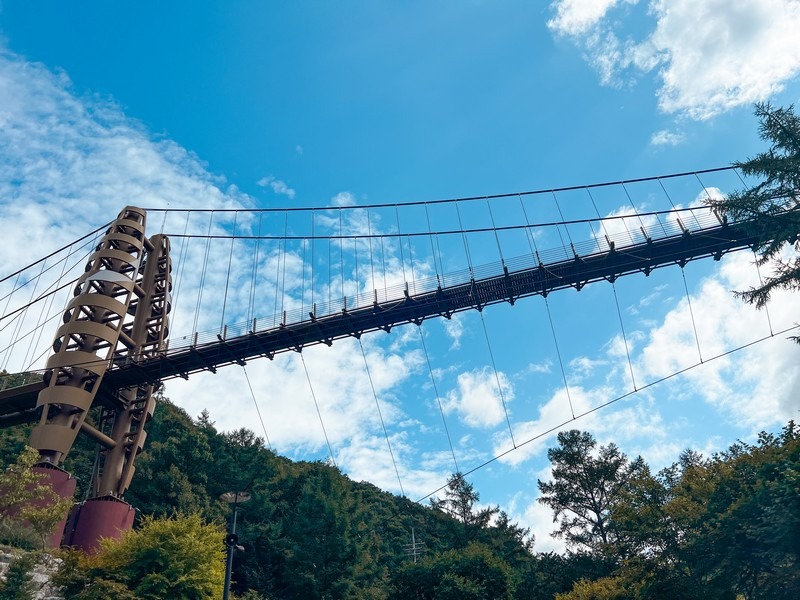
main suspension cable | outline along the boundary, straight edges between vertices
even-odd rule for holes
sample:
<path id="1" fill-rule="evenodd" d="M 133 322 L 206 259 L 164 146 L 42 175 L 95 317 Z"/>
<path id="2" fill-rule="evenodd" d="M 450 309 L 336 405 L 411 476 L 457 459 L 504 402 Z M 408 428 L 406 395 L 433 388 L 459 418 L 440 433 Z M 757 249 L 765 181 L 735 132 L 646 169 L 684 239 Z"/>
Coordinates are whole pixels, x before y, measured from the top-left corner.
<path id="1" fill-rule="evenodd" d="M 800 325 L 793 325 L 782 330 L 741 345 L 707 359 L 704 363 L 698 362 L 670 374 L 654 380 L 634 390 L 619 395 L 607 401 L 574 416 L 523 441 L 516 446 L 500 453 L 468 470 L 464 471 L 462 475 L 466 476 L 490 465 L 513 452 L 518 451 L 524 446 L 547 436 L 578 420 L 661 383 L 681 375 L 703 365 L 748 348 L 779 335 L 800 329 Z M 415 502 L 420 503 L 446 488 L 447 483 L 419 498 Z"/>

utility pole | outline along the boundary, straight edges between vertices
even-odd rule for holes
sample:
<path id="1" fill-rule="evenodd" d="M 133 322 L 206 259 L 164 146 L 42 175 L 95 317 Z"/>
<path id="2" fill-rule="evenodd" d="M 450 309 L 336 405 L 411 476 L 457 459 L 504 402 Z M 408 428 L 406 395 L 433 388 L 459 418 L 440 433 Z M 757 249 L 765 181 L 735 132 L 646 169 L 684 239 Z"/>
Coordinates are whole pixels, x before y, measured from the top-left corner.
<path id="1" fill-rule="evenodd" d="M 420 542 L 416 542 L 415 535 L 415 531 L 412 527 L 412 540 L 411 544 L 407 544 L 403 546 L 406 554 L 413 557 L 414 562 L 417 563 L 417 556 L 421 554 L 424 550 L 425 543 Z"/>

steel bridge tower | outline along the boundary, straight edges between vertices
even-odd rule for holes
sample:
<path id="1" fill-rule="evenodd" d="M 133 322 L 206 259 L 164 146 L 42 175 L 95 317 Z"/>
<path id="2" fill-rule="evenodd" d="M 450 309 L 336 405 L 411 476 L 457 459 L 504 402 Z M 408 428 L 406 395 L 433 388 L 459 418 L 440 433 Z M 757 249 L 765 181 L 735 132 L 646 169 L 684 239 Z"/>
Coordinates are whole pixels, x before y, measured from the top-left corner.
<path id="1" fill-rule="evenodd" d="M 145 426 L 152 416 L 155 404 L 153 393 L 159 383 L 148 382 L 121 389 L 101 403 L 95 400 L 104 376 L 112 366 L 159 356 L 165 351 L 168 332 L 168 314 L 171 308 L 171 266 L 168 237 L 161 235 L 145 238 L 145 210 L 128 205 L 110 226 L 91 256 L 75 287 L 73 299 L 68 304 L 53 343 L 53 353 L 46 362 L 45 387 L 38 395 L 37 406 L 42 408 L 41 416 L 31 435 L 30 445 L 39 451 L 41 460 L 35 469 L 45 475 L 53 489 L 62 497 L 72 498 L 76 481 L 60 467 L 80 432 L 99 443 L 100 450 L 92 480 L 91 498 L 74 506 L 67 521 L 53 533 L 51 544 L 57 547 L 63 535 L 65 544 L 92 551 L 102 537 L 117 537 L 133 525 L 134 509 L 122 499 L 133 477 L 135 459 L 143 447 L 146 436 Z"/>

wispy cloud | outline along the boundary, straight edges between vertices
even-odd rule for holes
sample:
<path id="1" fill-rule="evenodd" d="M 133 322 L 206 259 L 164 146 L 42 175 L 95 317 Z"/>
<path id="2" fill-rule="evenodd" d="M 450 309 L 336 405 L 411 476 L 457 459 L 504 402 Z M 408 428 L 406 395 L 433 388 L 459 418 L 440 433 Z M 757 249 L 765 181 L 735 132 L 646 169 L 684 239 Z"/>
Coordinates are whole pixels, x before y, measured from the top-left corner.
<path id="1" fill-rule="evenodd" d="M 650 143 L 655 146 L 675 146 L 684 141 L 685 137 L 683 133 L 666 130 L 661 130 L 652 134 Z"/>
<path id="2" fill-rule="evenodd" d="M 442 321 L 444 332 L 451 341 L 450 350 L 458 350 L 461 346 L 461 339 L 465 332 L 465 327 L 462 313 L 456 313 L 449 318 Z"/>
<path id="3" fill-rule="evenodd" d="M 347 191 L 343 191 L 336 194 L 331 200 L 333 206 L 342 207 L 351 206 L 355 206 L 357 203 L 355 196 L 351 192 Z"/>
<path id="4" fill-rule="evenodd" d="M 296 191 L 288 186 L 284 181 L 277 179 L 274 176 L 270 175 L 263 177 L 257 181 L 257 185 L 261 187 L 268 187 L 276 194 L 285 196 L 291 199 L 295 199 Z"/>
<path id="5" fill-rule="evenodd" d="M 112 102 L 75 94 L 67 76 L 26 60 L 0 47 L 0 223 L 7 245 L 0 257 L 0 273 L 5 274 L 113 219 L 126 203 L 152 208 L 239 209 L 255 206 L 257 202 L 220 177 L 210 174 L 196 156 L 169 139 L 156 139 Z M 368 377 L 361 350 L 352 340 L 336 342 L 336 348 L 314 347 L 304 351 L 312 388 L 297 354 L 249 362 L 246 368 L 272 444 L 284 454 L 303 458 L 328 454 L 312 393 L 313 389 L 336 458 L 344 470 L 364 479 L 375 475 L 379 484 L 398 491 L 376 405 L 378 401 L 408 493 L 424 494 L 441 485 L 450 469 L 425 469 L 419 462 L 418 422 L 404 411 L 397 394 L 416 372 L 421 362 L 419 351 L 394 334 L 382 348 L 377 336 L 363 342 L 372 383 Z M 177 241 L 173 243 L 174 281 L 172 325 L 173 343 L 184 333 L 220 327 L 220 302 L 225 295 L 226 323 L 257 311 L 257 318 L 310 305 L 308 241 L 299 240 L 288 246 L 263 241 L 256 265 L 252 249 L 243 242 Z M 222 430 L 246 426 L 264 435 L 241 368 L 229 367 L 218 372 L 167 383 L 167 395 L 195 416 L 206 407 Z M 256 232 L 261 224 L 248 213 L 198 212 L 187 214 L 173 213 L 147 223 L 150 235 L 160 230 L 218 234 Z M 362 268 L 339 273 L 343 289 L 361 291 L 372 286 Z M 401 266 L 391 247 L 386 247 L 383 278 L 390 282 L 402 281 Z M 268 176 L 261 182 L 275 192 L 291 198 L 295 193 L 284 182 Z M 27 349 L 28 338 L 14 350 L 20 362 L 38 356 L 40 348 Z M 257 285 L 258 306 L 250 306 L 252 270 L 263 274 Z M 28 302 L 31 292 L 27 288 L 11 298 L 11 307 Z M 0 351 L 7 346 L 14 326 L 0 332 Z M 326 297 L 330 282 L 318 280 L 317 294 Z M 352 194 L 337 195 L 341 206 L 355 203 Z M 363 225 L 349 215 L 344 225 L 353 230 Z M 47 349 L 52 331 L 39 338 L 39 345 Z M 65 303 L 63 297 L 50 306 L 57 315 Z M 364 468 L 366 464 L 382 465 L 379 473 Z M 11 281 L 0 285 L 0 292 L 8 292 Z M 344 255 L 344 266 L 352 265 L 352 256 Z M 34 326 L 39 316 L 32 311 L 29 320 Z M 422 274 L 428 271 L 424 264 L 416 265 Z M 195 308 L 201 310 L 192 324 Z"/>

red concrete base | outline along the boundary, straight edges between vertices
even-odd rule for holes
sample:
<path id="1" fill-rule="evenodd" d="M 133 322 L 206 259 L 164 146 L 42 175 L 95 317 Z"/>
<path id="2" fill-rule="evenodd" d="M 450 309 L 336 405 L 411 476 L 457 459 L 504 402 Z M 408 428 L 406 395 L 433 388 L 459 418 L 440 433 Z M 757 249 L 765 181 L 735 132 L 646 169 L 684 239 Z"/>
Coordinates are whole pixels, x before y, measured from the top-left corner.
<path id="1" fill-rule="evenodd" d="M 32 468 L 33 472 L 43 475 L 43 482 L 51 487 L 56 494 L 63 498 L 72 499 L 76 486 L 76 481 L 69 473 L 58 467 L 46 463 L 42 463 Z M 67 520 L 66 514 L 65 518 L 56 525 L 52 532 L 47 544 L 48 548 L 57 548 L 60 546 Z"/>
<path id="2" fill-rule="evenodd" d="M 135 509 L 124 501 L 112 496 L 105 496 L 90 499 L 80 504 L 74 506 L 70 514 L 64 545 L 73 547 L 88 553 L 92 553 L 99 549 L 101 538 L 108 538 L 117 539 L 125 532 L 132 528 L 135 515 Z"/>

